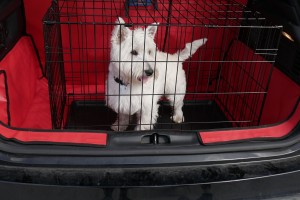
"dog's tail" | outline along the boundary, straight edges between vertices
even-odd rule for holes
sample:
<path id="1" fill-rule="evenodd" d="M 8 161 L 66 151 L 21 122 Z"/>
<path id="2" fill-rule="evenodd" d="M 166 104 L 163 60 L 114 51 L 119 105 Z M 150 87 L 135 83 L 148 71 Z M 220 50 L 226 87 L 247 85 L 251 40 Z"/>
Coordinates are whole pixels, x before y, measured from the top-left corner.
<path id="1" fill-rule="evenodd" d="M 207 38 L 201 38 L 203 39 L 196 40 L 191 43 L 187 43 L 185 48 L 184 49 L 179 51 L 178 53 L 180 61 L 184 61 L 190 57 L 196 52 L 198 48 L 202 46 L 207 42 Z"/>

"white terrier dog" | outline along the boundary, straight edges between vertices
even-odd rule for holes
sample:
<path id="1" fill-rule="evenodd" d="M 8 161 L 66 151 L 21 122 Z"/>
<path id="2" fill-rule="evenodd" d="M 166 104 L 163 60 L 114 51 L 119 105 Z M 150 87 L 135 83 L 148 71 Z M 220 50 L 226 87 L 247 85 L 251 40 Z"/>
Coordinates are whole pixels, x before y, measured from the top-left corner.
<path id="1" fill-rule="evenodd" d="M 118 113 L 117 121 L 110 127 L 116 131 L 124 131 L 128 127 L 131 115 L 136 114 L 138 122 L 135 130 L 148 130 L 153 129 L 153 124 L 155 124 L 158 116 L 158 102 L 162 96 L 165 96 L 170 102 L 173 107 L 173 115 L 171 118 L 174 122 L 179 123 L 183 122 L 184 118 L 182 110 L 186 89 L 186 79 L 185 72 L 182 67 L 182 63 L 194 54 L 198 48 L 206 43 L 207 39 L 205 38 L 193 41 L 192 43 L 188 43 L 184 49 L 172 55 L 159 51 L 156 46 L 154 40 L 158 24 L 154 23 L 144 29 L 140 28 L 132 30 L 125 26 L 125 22 L 122 18 L 118 18 L 115 26 L 112 32 L 109 72 L 106 84 L 106 102 L 108 106 Z"/>

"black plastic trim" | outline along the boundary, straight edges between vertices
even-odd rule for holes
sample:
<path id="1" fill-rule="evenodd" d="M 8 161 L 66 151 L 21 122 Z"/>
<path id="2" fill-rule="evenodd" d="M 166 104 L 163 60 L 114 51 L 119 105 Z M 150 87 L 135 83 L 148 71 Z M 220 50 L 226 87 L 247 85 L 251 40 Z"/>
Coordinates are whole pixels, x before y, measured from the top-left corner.
<path id="1" fill-rule="evenodd" d="M 1 153 L 0 154 L 0 160 L 13 164 L 38 165 L 55 165 L 59 163 L 59 165 L 93 166 L 144 165 L 188 164 L 215 162 L 221 162 L 239 159 L 243 160 L 252 159 L 262 159 L 268 157 L 275 157 L 282 156 L 300 150 L 300 122 L 290 138 L 280 141 L 265 142 L 259 141 L 247 142 L 243 142 L 236 144 L 229 144 L 204 147 L 200 146 L 196 147 L 187 146 L 175 147 L 171 148 L 166 146 L 152 146 L 148 148 L 101 148 L 83 147 L 77 146 L 76 148 L 67 146 L 51 145 L 18 145 L 14 142 L 2 140 L 0 144 Z M 11 145 L 15 145 L 13 149 Z"/>
<path id="2" fill-rule="evenodd" d="M 257 161 L 253 160 L 238 160 L 228 161 L 221 163 L 213 163 L 211 162 L 190 164 L 185 162 L 185 165 L 171 164 L 159 166 L 151 166 L 147 165 L 141 166 L 133 166 L 119 165 L 114 167 L 108 166 L 102 166 L 94 167 L 87 165 L 79 167 L 75 165 L 63 166 L 59 164 L 51 166 L 13 166 L 6 163 L 0 163 L 0 180 L 5 181 L 36 184 L 62 185 L 85 186 L 125 187 L 166 186 L 178 185 L 209 184 L 242 180 L 249 180 L 257 178 L 263 178 L 270 177 L 281 174 L 285 174 L 293 172 L 300 171 L 300 154 L 288 155 L 278 158 L 268 158 Z M 86 161 L 83 157 L 81 162 Z"/>
<path id="3" fill-rule="evenodd" d="M 140 187 L 128 187 L 124 186 L 120 187 L 110 187 L 101 185 L 97 186 L 68 186 L 39 184 L 23 183 L 0 181 L 0 189 L 1 197 L 6 200 L 25 200 L 23 199 L 38 200 L 42 199 L 45 200 L 64 200 L 68 199 L 77 200 L 111 200 L 115 199 L 124 200 L 155 200 L 159 199 L 168 200 L 220 200 L 257 199 L 271 200 L 280 199 L 299 199 L 300 187 L 299 188 L 300 171 L 295 171 L 293 172 L 287 173 L 261 178 L 256 178 L 245 180 L 232 181 L 210 184 L 198 184 L 192 185 L 170 186 Z M 88 182 L 87 178 L 81 182 Z"/>
<path id="4" fill-rule="evenodd" d="M 72 157 L 64 159 L 60 162 L 68 164 L 70 162 L 81 163 L 76 156 L 94 156 L 99 157 L 100 160 L 94 159 L 94 164 L 98 164 L 109 163 L 102 157 L 114 157 L 109 159 L 114 163 L 119 163 L 122 159 L 124 163 L 133 164 L 138 164 L 147 163 L 151 164 L 152 160 L 143 159 L 133 162 L 130 157 L 135 156 L 139 157 L 148 156 L 156 156 L 163 157 L 165 163 L 176 163 L 181 160 L 171 158 L 182 155 L 190 155 L 191 157 L 185 157 L 185 162 L 198 162 L 198 160 L 191 158 L 195 155 L 213 153 L 232 153 L 250 151 L 266 151 L 274 149 L 286 148 L 299 142 L 300 142 L 300 121 L 286 139 L 278 139 L 273 141 L 255 140 L 257 141 L 236 142 L 233 144 L 222 144 L 209 146 L 205 146 L 200 143 L 197 145 L 188 145 L 184 144 L 175 146 L 165 145 L 155 145 L 133 146 L 129 145 L 118 146 L 110 145 L 110 134 L 108 134 L 108 145 L 104 148 L 86 147 L 78 145 L 67 146 L 62 144 L 47 144 L 39 143 L 31 144 L 29 143 L 19 144 L 10 139 L 6 140 L 0 139 L 0 151 L 13 154 L 14 156 L 35 155 L 46 156 L 40 160 L 34 160 L 37 158 L 30 157 L 22 159 L 21 163 L 27 164 L 32 162 L 37 163 L 43 163 L 43 159 L 50 163 L 56 162 L 56 156 L 66 155 Z M 0 160 L 4 160 L 9 161 L 5 155 L 4 159 L 0 154 Z M 54 130 L 37 130 L 51 133 Z M 12 128 L 16 130 L 34 131 L 35 130 L 18 129 Z M 283 153 L 273 152 L 272 155 L 279 155 Z M 155 162 L 159 163 L 161 159 L 157 159 Z M 50 160 L 51 156 L 55 160 Z M 148 133 L 144 132 L 141 135 Z M 123 137 L 120 134 L 120 139 Z M 2 125 L 7 126 L 0 122 Z M 244 157 L 248 157 L 245 154 Z"/>

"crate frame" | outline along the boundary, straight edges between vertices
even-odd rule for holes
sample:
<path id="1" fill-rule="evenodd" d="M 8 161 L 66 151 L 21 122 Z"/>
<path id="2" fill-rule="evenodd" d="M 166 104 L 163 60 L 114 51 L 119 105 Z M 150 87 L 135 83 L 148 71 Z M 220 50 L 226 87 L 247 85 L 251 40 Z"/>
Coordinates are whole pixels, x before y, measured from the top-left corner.
<path id="1" fill-rule="evenodd" d="M 195 59 L 191 59 L 185 62 L 188 88 L 186 96 L 194 100 L 199 96 L 217 101 L 228 119 L 225 123 L 230 123 L 233 127 L 252 126 L 259 125 L 267 93 L 280 38 L 282 26 L 274 25 L 257 12 L 248 9 L 244 6 L 232 0 L 221 0 L 217 1 L 207 0 L 200 3 L 196 1 L 168 1 L 160 0 L 154 2 L 159 7 L 153 6 L 153 10 L 149 11 L 149 6 L 142 7 L 137 5 L 129 6 L 127 1 L 101 1 L 115 7 L 111 9 L 111 15 L 106 16 L 104 7 L 98 8 L 94 6 L 101 5 L 100 1 L 95 0 L 79 1 L 61 0 L 54 1 L 43 19 L 44 29 L 46 60 L 46 75 L 48 79 L 52 122 L 54 129 L 66 128 L 68 115 L 73 101 L 84 101 L 103 100 L 105 95 L 103 89 L 99 89 L 99 84 L 82 86 L 73 83 L 77 81 L 74 74 L 78 73 L 73 67 L 74 59 L 66 60 L 66 54 L 74 54 L 78 50 L 78 55 L 82 54 L 82 59 L 78 61 L 83 73 L 91 73 L 84 70 L 85 62 L 104 63 L 108 66 L 110 61 L 108 56 L 101 60 L 95 58 L 89 61 L 85 55 L 90 50 L 97 54 L 96 46 L 90 47 L 78 46 L 76 50 L 70 37 L 75 26 L 82 34 L 78 40 L 87 41 L 87 31 L 86 27 L 93 26 L 107 26 L 112 27 L 116 25 L 115 20 L 118 16 L 118 12 L 129 21 L 126 22 L 128 27 L 145 26 L 149 25 L 149 19 L 153 22 L 160 22 L 159 26 L 166 28 L 156 37 L 161 37 L 159 46 L 162 51 L 171 52 L 178 48 L 170 49 L 170 31 L 176 26 L 181 32 L 176 37 L 189 28 L 193 31 L 190 39 L 196 39 L 196 29 L 201 31 L 200 35 L 205 36 L 216 34 L 214 30 L 223 30 L 220 48 L 218 49 L 211 45 L 200 50 Z M 241 42 L 250 47 L 247 53 L 252 55 L 252 60 L 235 60 L 235 55 L 231 55 L 231 48 L 237 42 Z M 224 68 L 230 68 L 231 73 L 239 73 L 239 81 L 243 88 L 238 91 L 230 91 L 236 88 L 230 77 L 227 90 L 222 91 L 221 83 L 224 79 Z M 205 51 L 220 51 L 219 56 L 206 60 L 202 60 Z M 245 63 L 260 63 L 259 74 L 254 76 L 256 66 L 244 67 Z M 65 39 L 62 32 L 67 30 L 69 37 L 69 48 L 65 47 Z M 226 107 L 228 103 L 235 105 L 243 104 L 240 111 Z M 184 17 L 185 23 L 180 23 L 179 16 L 183 17 L 182 11 L 191 15 Z M 194 71 L 197 75 L 196 83 L 189 83 Z M 206 89 L 199 90 L 199 82 L 205 80 Z M 232 72 L 237 66 L 229 64 L 234 62 L 240 65 L 240 72 Z M 107 68 L 101 72 L 102 82 L 106 79 Z M 105 44 L 101 50 L 109 52 L 109 45 Z M 68 73 L 66 69 L 66 62 L 72 62 Z M 242 80 L 243 73 L 248 75 L 245 84 Z M 254 83 L 254 90 L 243 91 L 247 86 L 251 88 Z M 235 33 L 234 40 L 229 41 L 228 36 Z M 97 17 L 106 21 L 101 22 L 95 21 Z M 89 93 L 90 87 L 94 87 L 94 93 Z M 97 9 L 102 11 L 102 14 L 95 14 Z M 214 36 L 212 43 L 216 43 L 217 36 Z M 195 64 L 201 66 L 196 69 L 192 68 Z M 188 10 L 187 7 L 194 7 L 196 10 Z M 141 12 L 144 8 L 145 15 L 141 17 Z M 95 28 L 93 34 L 96 41 L 96 28 Z M 153 11 L 155 16 L 146 15 Z M 208 123 L 222 123 L 217 121 L 212 121 Z M 99 69 L 94 68 L 97 76 Z M 89 5 L 81 8 L 77 5 Z M 263 67 L 268 63 L 272 64 L 268 67 Z M 248 102 L 253 98 L 252 105 Z M 106 31 L 107 37 L 111 32 Z M 250 96 L 257 94 L 255 98 Z M 199 11 L 195 8 L 204 9 Z M 115 8 L 120 5 L 120 9 Z M 132 12 L 137 14 L 132 16 Z M 213 64 L 217 62 L 217 67 Z M 244 119 L 242 115 L 247 115 Z M 233 57 L 227 60 L 229 56 Z M 257 80 L 262 78 L 266 80 Z"/>

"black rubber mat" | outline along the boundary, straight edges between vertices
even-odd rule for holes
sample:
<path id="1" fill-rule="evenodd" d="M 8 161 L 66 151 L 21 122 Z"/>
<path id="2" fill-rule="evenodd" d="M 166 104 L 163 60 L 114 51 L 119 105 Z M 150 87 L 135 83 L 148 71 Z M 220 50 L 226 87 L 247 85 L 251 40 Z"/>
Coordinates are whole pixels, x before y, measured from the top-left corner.
<path id="1" fill-rule="evenodd" d="M 183 109 L 185 119 L 185 123 L 178 124 L 174 123 L 170 118 L 172 115 L 172 111 L 171 106 L 166 103 L 160 103 L 161 105 L 159 109 L 159 117 L 155 125 L 155 129 L 197 130 L 202 129 L 206 129 L 225 128 L 232 127 L 231 123 L 225 121 L 228 121 L 222 111 L 214 101 L 199 101 L 185 102 Z M 114 122 L 117 116 L 117 114 L 109 108 L 104 105 L 106 104 L 102 101 L 74 101 L 71 105 L 69 110 L 67 122 L 65 129 L 103 130 L 111 130 L 110 127 Z M 132 116 L 132 123 L 127 130 L 133 130 L 135 126 L 136 121 L 135 116 Z"/>

